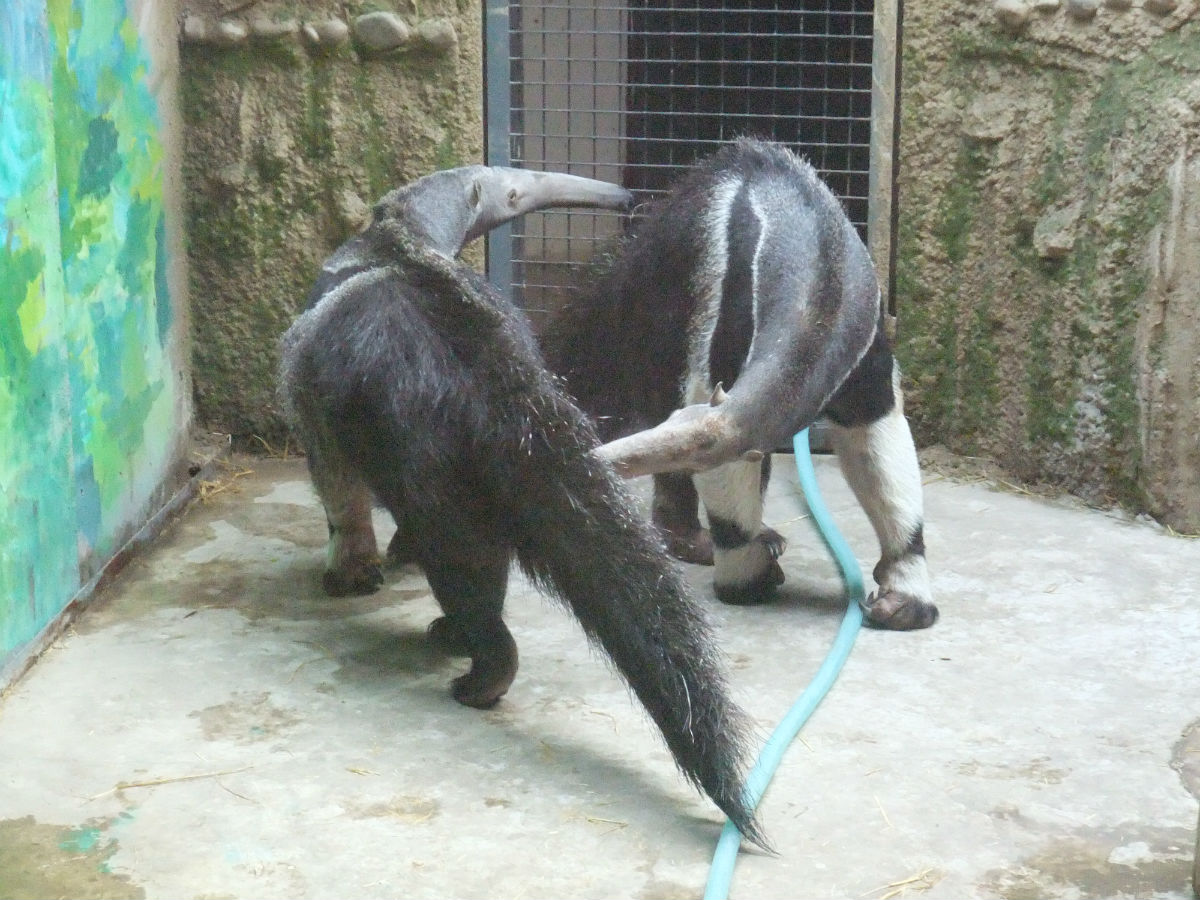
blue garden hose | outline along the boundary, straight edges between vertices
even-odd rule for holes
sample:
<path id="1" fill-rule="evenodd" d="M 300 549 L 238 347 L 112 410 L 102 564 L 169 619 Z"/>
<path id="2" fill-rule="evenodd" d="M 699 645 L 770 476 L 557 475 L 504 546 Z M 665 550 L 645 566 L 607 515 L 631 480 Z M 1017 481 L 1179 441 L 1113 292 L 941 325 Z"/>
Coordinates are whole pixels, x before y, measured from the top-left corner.
<path id="1" fill-rule="evenodd" d="M 847 610 L 833 644 L 816 674 L 763 746 L 758 759 L 746 778 L 745 799 L 751 811 L 756 807 L 790 744 L 832 686 L 850 653 L 862 623 L 862 604 L 865 600 L 864 584 L 858 563 L 821 499 L 809 450 L 808 430 L 804 429 L 794 437 L 794 455 L 800 486 L 815 525 L 841 571 L 848 597 Z M 727 897 L 741 838 L 735 826 L 727 820 L 717 843 L 703 900 L 723 900 Z"/>

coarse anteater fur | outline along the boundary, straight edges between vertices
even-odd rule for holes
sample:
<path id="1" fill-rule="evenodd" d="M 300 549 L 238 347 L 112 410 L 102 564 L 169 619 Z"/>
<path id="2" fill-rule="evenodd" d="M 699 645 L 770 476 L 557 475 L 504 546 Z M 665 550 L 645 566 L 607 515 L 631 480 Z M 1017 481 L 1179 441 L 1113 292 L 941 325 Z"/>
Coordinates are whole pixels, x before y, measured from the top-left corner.
<path id="1" fill-rule="evenodd" d="M 740 604 L 768 601 L 785 576 L 777 561 L 785 541 L 762 522 L 762 500 L 772 451 L 791 445 L 792 436 L 825 415 L 843 472 L 876 530 L 882 553 L 874 574 L 880 587 L 863 606 L 868 624 L 898 630 L 928 627 L 938 619 L 926 570 L 921 479 L 870 255 L 840 204 L 811 166 L 780 145 L 741 138 L 700 163 L 640 217 L 630 234 L 589 276 L 543 336 L 547 358 L 582 408 L 596 419 L 607 443 L 600 452 L 622 475 L 655 475 L 654 517 L 675 555 L 690 562 L 715 563 L 714 588 L 721 601 Z M 703 500 L 709 528 L 698 521 L 698 500 Z"/>
<path id="2" fill-rule="evenodd" d="M 749 722 L 729 696 L 721 660 L 704 615 L 658 537 L 610 466 L 594 454 L 599 442 L 591 421 L 569 400 L 545 367 L 524 315 L 470 268 L 428 242 L 396 204 L 380 204 L 374 222 L 321 278 L 319 294 L 283 337 L 282 392 L 330 522 L 330 560 L 323 582 L 330 593 L 367 593 L 382 583 L 369 511 L 373 500 L 386 508 L 398 525 L 391 549 L 419 563 L 444 614 L 430 626 L 432 639 L 470 655 L 471 670 L 453 683 L 453 696 L 466 705 L 489 708 L 508 690 L 517 670 L 517 648 L 501 614 L 513 557 L 530 578 L 574 613 L 590 641 L 609 658 L 657 724 L 682 773 L 711 797 L 747 838 L 764 847 L 765 838 L 743 798 Z"/>

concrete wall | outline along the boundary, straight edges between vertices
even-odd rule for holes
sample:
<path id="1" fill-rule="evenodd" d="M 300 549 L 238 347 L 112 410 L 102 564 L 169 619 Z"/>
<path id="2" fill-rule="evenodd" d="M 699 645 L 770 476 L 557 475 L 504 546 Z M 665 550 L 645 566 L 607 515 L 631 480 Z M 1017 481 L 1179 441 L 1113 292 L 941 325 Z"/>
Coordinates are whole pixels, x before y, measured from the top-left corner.
<path id="1" fill-rule="evenodd" d="M 910 381 L 910 409 L 919 441 L 992 458 L 1020 479 L 1057 485 L 1098 503 L 1118 502 L 1153 513 L 1181 531 L 1200 531 L 1200 32 L 1195 0 L 998 0 L 935 0 L 905 6 L 900 147 L 897 307 L 901 358 Z"/>
<path id="2" fill-rule="evenodd" d="M 481 9 L 477 1 L 423 0 L 419 4 L 306 0 L 250 3 L 184 0 L 181 51 L 186 142 L 185 162 L 197 412 L 200 422 L 249 446 L 281 445 L 286 433 L 276 399 L 277 340 L 301 307 L 324 257 L 366 222 L 370 206 L 386 191 L 433 170 L 483 161 Z"/>
<path id="3" fill-rule="evenodd" d="M 0 684 L 35 650 L 48 627 L 159 504 L 183 458 L 190 411 L 177 217 L 172 208 L 171 164 L 160 109 L 171 110 L 171 45 L 159 39 L 172 14 L 163 3 L 128 4 L 123 0 L 9 0 L 0 11 L 0 202 L 4 235 L 0 247 L 0 529 Z"/>

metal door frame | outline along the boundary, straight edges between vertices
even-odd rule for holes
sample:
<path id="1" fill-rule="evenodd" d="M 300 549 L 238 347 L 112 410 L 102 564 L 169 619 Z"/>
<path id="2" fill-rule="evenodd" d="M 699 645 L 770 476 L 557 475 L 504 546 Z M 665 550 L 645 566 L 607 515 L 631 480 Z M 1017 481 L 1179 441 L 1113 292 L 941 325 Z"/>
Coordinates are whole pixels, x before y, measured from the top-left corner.
<path id="1" fill-rule="evenodd" d="M 875 0 L 873 7 L 871 116 L 869 146 L 867 216 L 867 241 L 877 270 L 886 308 L 894 317 L 895 240 L 897 215 L 896 184 L 902 17 L 902 0 Z M 486 164 L 498 166 L 511 166 L 511 97 L 512 85 L 510 4 L 505 0 L 484 0 L 484 96 Z M 513 281 L 512 226 L 504 226 L 489 234 L 486 253 L 488 277 L 497 288 L 511 298 Z"/>

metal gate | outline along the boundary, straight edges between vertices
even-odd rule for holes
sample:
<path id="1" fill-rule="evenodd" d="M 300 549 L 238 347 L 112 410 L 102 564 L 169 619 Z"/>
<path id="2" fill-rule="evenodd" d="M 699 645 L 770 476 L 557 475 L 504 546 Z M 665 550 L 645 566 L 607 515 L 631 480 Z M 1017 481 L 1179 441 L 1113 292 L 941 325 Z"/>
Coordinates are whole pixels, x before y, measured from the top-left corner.
<path id="1" fill-rule="evenodd" d="M 890 267 L 891 205 L 891 155 L 896 0 L 486 0 L 488 163 L 584 175 L 621 183 L 646 200 L 663 190 L 677 174 L 722 144 L 744 135 L 780 141 L 806 156 L 845 205 L 851 219 L 870 242 L 886 290 Z M 578 268 L 621 229 L 622 217 L 608 213 L 554 211 L 527 218 L 489 240 L 490 277 L 531 313 L 534 320 L 553 311 Z"/>

